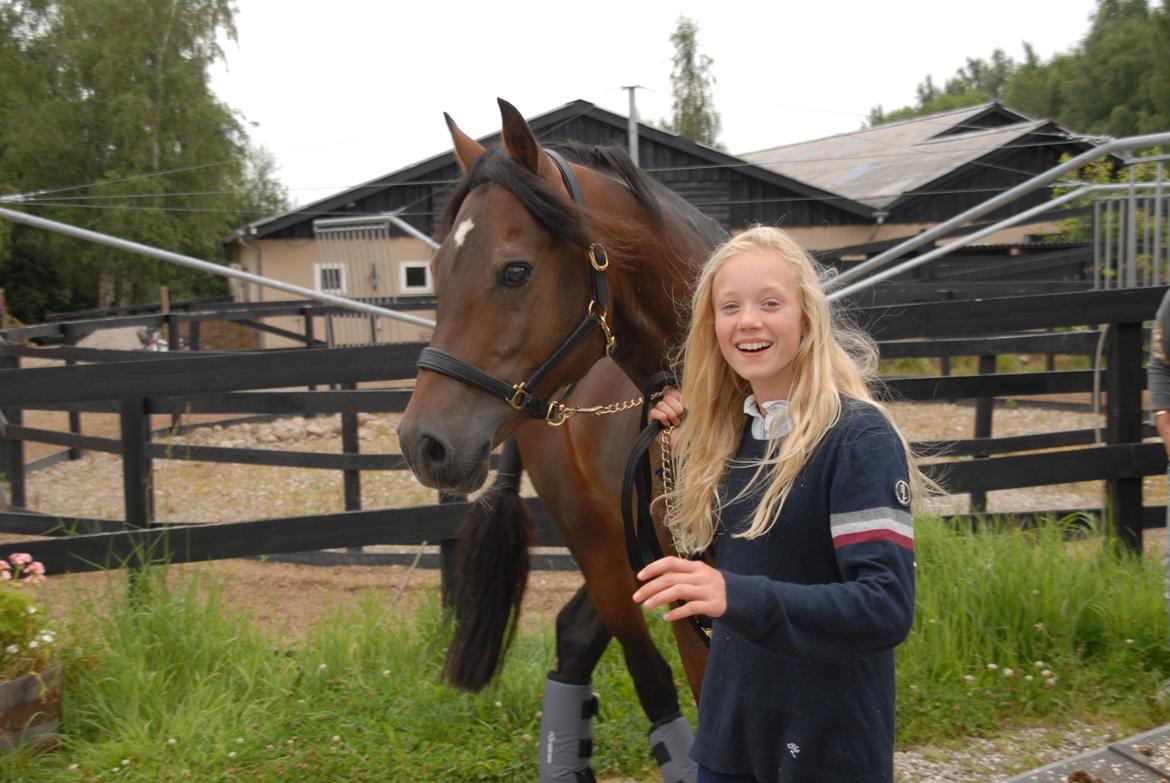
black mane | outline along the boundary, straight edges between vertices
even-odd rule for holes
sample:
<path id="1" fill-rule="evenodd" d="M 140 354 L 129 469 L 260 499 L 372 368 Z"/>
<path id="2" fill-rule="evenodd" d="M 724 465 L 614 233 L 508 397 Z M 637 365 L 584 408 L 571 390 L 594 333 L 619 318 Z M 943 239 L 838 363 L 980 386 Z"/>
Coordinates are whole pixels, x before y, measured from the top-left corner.
<path id="1" fill-rule="evenodd" d="M 441 221 L 440 236 L 446 236 L 462 204 L 471 191 L 484 184 L 498 185 L 510 191 L 547 230 L 564 241 L 588 248 L 592 241 L 589 228 L 580 208 L 549 183 L 518 164 L 499 146 L 483 153 L 456 186 L 447 203 Z M 616 146 L 597 146 L 569 142 L 550 145 L 571 160 L 614 177 L 626 186 L 646 209 L 658 225 L 662 225 L 664 205 L 714 247 L 725 235 L 722 228 L 683 199 L 634 165 L 624 148 Z"/>

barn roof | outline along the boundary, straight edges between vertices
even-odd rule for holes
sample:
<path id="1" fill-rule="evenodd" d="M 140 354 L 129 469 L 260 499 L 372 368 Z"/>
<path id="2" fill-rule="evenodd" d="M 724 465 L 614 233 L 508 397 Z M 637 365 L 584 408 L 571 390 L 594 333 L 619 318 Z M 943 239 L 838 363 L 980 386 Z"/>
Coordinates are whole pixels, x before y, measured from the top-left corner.
<path id="1" fill-rule="evenodd" d="M 839 194 L 826 191 L 814 184 L 797 179 L 768 167 L 759 166 L 673 133 L 639 123 L 639 134 L 642 141 L 664 146 L 694 159 L 696 165 L 734 170 L 738 176 L 787 191 L 807 200 L 826 202 L 831 208 L 869 219 L 872 209 Z M 429 182 L 455 165 L 453 151 L 447 151 L 293 210 L 250 223 L 244 227 L 251 238 L 270 236 L 330 212 L 339 211 L 397 185 L 410 182 L 429 183 L 441 190 L 443 182 Z M 628 122 L 626 117 L 598 107 L 584 100 L 577 100 L 527 120 L 540 140 L 564 139 L 558 131 L 582 116 L 611 129 L 624 138 Z M 478 140 L 486 146 L 499 143 L 500 133 L 493 133 Z M 590 144 L 591 139 L 576 139 Z"/>
<path id="2" fill-rule="evenodd" d="M 747 161 L 879 210 L 886 210 L 898 201 L 967 166 L 980 166 L 980 160 L 1010 147 L 1077 142 L 1076 137 L 1048 120 L 1035 120 L 994 102 L 857 130 L 853 132 L 740 154 Z"/>

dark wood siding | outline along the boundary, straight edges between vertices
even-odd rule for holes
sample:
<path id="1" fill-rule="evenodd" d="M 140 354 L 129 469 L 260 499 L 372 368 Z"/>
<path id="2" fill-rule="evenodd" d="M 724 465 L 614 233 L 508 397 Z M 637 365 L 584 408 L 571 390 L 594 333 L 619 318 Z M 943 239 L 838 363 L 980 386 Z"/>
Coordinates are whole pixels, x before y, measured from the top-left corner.
<path id="1" fill-rule="evenodd" d="M 728 158 L 726 163 L 713 163 L 710 159 L 644 135 L 640 138 L 639 153 L 642 168 L 731 231 L 756 223 L 773 224 L 791 227 L 869 223 L 867 219 L 840 208 L 831 202 L 773 182 L 767 173 L 760 179 L 756 167 Z M 268 235 L 277 238 L 312 238 L 312 220 L 322 216 L 371 215 L 405 208 L 402 217 L 423 232 L 434 234 L 452 184 L 459 178 L 459 170 L 452 157 L 451 162 L 415 175 L 415 179 L 387 178 L 386 183 L 359 189 L 352 194 L 352 200 L 328 211 L 326 215 L 305 213 L 303 220 Z M 625 146 L 628 142 L 627 129 L 585 114 L 575 114 L 536 132 L 542 142 L 571 141 L 585 144 Z"/>
<path id="2" fill-rule="evenodd" d="M 937 223 L 954 216 L 1057 165 L 1063 153 L 1078 155 L 1086 147 L 1072 144 L 1053 145 L 1053 136 L 1042 133 L 1027 136 L 1014 144 L 957 170 L 947 177 L 930 184 L 927 188 L 891 208 L 888 221 L 902 223 Z M 1051 188 L 1042 188 L 990 214 L 984 219 L 999 219 L 1020 212 L 1052 199 Z"/>

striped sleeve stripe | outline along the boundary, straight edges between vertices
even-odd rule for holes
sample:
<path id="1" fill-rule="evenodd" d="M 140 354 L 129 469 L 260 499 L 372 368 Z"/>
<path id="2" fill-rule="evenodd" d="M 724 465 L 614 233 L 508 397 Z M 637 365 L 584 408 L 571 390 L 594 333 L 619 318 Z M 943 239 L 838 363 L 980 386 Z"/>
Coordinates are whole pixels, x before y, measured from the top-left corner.
<path id="1" fill-rule="evenodd" d="M 834 547 L 839 548 L 850 544 L 877 541 L 887 541 L 908 549 L 914 549 L 914 534 L 911 515 L 906 512 L 888 508 L 876 508 L 855 512 L 831 515 L 831 531 Z"/>

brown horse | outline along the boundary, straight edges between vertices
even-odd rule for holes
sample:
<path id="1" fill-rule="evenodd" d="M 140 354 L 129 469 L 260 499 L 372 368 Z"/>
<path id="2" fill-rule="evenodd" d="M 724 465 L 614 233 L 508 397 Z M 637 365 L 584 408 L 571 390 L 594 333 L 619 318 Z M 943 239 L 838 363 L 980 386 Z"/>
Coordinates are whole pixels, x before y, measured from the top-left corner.
<path id="1" fill-rule="evenodd" d="M 534 486 L 559 527 L 585 577 L 585 587 L 560 614 L 557 624 L 557 666 L 546 685 L 545 720 L 563 685 L 569 700 L 587 696 L 589 675 L 612 635 L 620 641 L 642 705 L 656 730 L 678 720 L 678 702 L 668 665 L 652 644 L 640 609 L 630 598 L 637 585 L 626 559 L 619 501 L 622 469 L 637 432 L 636 412 L 601 417 L 578 415 L 554 428 L 567 406 L 591 406 L 634 397 L 651 376 L 668 365 L 667 352 L 680 340 L 690 282 L 723 231 L 666 187 L 644 176 L 622 152 L 607 148 L 574 148 L 572 165 L 540 146 L 521 114 L 501 100 L 503 146 L 488 151 L 448 121 L 463 176 L 453 194 L 443 219 L 443 241 L 432 263 L 438 302 L 435 331 L 399 430 L 404 456 L 424 485 L 466 493 L 484 484 L 491 450 L 513 434 Z M 494 675 L 514 622 L 527 568 L 520 502 L 508 467 L 461 536 L 462 587 L 456 638 L 448 657 L 448 676 L 459 686 L 478 690 Z M 691 687 L 697 699 L 707 651 L 684 622 L 674 628 Z M 549 744 L 541 750 L 541 780 L 586 779 L 588 761 L 559 777 L 560 751 Z M 655 756 L 680 756 L 680 740 L 666 738 Z"/>

